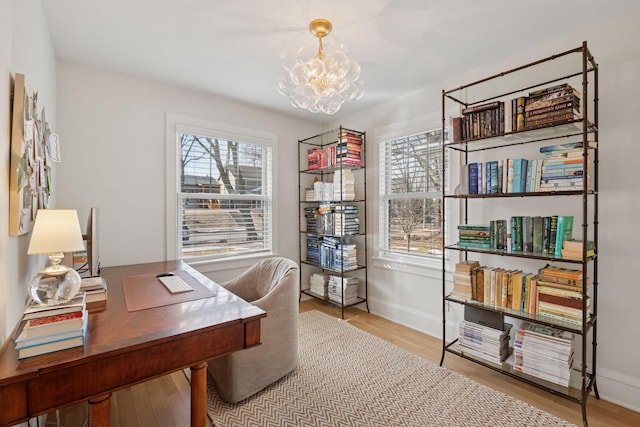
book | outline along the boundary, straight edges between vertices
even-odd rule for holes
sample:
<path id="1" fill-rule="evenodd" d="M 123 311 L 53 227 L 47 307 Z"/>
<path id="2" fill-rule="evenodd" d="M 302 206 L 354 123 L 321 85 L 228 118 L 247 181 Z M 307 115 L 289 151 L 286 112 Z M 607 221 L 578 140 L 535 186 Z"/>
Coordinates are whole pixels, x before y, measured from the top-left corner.
<path id="1" fill-rule="evenodd" d="M 565 240 L 572 240 L 573 220 L 573 216 L 569 216 L 559 215 L 558 218 L 555 246 L 554 256 L 558 258 L 562 257 L 562 247 Z"/>
<path id="2" fill-rule="evenodd" d="M 22 359 L 35 356 L 82 346 L 84 345 L 84 336 L 76 337 L 50 342 L 44 344 L 25 347 L 18 350 L 18 359 Z"/>
<path id="3" fill-rule="evenodd" d="M 42 305 L 32 300 L 29 301 L 23 313 L 23 320 L 26 320 L 55 315 L 82 311 L 85 309 L 86 301 L 85 293 L 79 293 L 68 302 L 56 305 Z"/>
<path id="4" fill-rule="evenodd" d="M 524 113 L 526 97 L 519 97 L 512 100 L 513 122 L 514 124 L 512 130 L 515 131 L 521 131 L 525 129 L 525 118 Z"/>
<path id="5" fill-rule="evenodd" d="M 469 194 L 479 194 L 479 187 L 478 164 L 474 162 L 469 164 L 468 173 L 469 173 L 468 177 L 469 181 Z"/>
<path id="6" fill-rule="evenodd" d="M 76 329 L 82 329 L 86 317 L 88 317 L 86 310 L 84 310 L 79 312 L 67 313 L 27 320 L 24 325 L 22 333 L 25 338 L 29 338 Z"/>
<path id="7" fill-rule="evenodd" d="M 582 286 L 583 276 L 583 271 L 578 269 L 573 269 L 549 265 L 539 269 L 538 273 L 541 280 L 576 286 Z"/>
<path id="8" fill-rule="evenodd" d="M 582 141 L 567 143 L 541 147 L 539 148 L 539 152 L 544 154 L 549 153 L 565 150 L 578 148 L 582 149 L 583 145 Z M 588 141 L 588 148 L 597 148 L 597 141 Z"/>
<path id="9" fill-rule="evenodd" d="M 522 304 L 523 296 L 523 272 L 519 270 L 512 273 L 511 280 L 512 291 L 511 308 L 521 312 L 523 308 Z"/>
<path id="10" fill-rule="evenodd" d="M 533 246 L 532 248 L 534 253 L 543 253 L 543 218 L 540 216 L 534 216 L 533 219 Z"/>

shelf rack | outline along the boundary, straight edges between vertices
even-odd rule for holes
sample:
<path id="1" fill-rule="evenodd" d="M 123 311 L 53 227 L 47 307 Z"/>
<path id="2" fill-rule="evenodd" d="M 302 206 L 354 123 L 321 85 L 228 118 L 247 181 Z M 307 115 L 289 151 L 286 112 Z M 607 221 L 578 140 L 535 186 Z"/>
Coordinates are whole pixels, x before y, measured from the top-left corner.
<path id="1" fill-rule="evenodd" d="M 298 182 L 299 206 L 298 224 L 300 235 L 299 242 L 300 276 L 300 298 L 304 295 L 321 300 L 341 309 L 341 315 L 344 320 L 345 309 L 365 303 L 367 311 L 369 311 L 368 302 L 367 240 L 366 227 L 367 222 L 366 207 L 366 170 L 365 166 L 366 152 L 366 133 L 339 126 L 339 127 L 298 141 L 298 164 L 299 178 Z M 311 232 L 307 228 L 304 211 L 304 207 L 317 206 L 321 204 L 329 204 L 334 206 L 357 205 L 360 230 L 359 234 L 351 234 L 342 236 Z M 307 236 L 338 238 L 343 243 L 354 242 L 357 246 L 357 266 L 349 269 L 333 269 L 308 260 L 306 256 Z M 359 181 L 355 199 L 346 200 L 341 192 L 340 199 L 328 201 L 306 200 L 305 193 L 305 177 L 311 177 L 325 183 L 344 168 L 353 171 Z M 360 158 L 360 164 L 352 165 L 341 163 L 309 169 L 307 162 L 307 154 L 309 149 L 316 148 L 322 150 L 337 146 L 340 141 L 340 136 L 345 133 L 356 135 L 362 139 Z M 335 301 L 326 296 L 315 294 L 308 289 L 308 276 L 314 271 L 319 271 L 324 274 L 335 275 L 343 279 L 347 277 L 358 277 L 360 281 L 360 291 L 355 302 L 346 302 L 342 291 L 342 302 Z"/>
<path id="2" fill-rule="evenodd" d="M 442 295 L 443 343 L 440 364 L 444 362 L 445 354 L 450 353 L 473 361 L 481 365 L 568 399 L 581 405 L 583 424 L 588 425 L 586 408 L 588 397 L 592 391 L 599 400 L 596 382 L 597 353 L 598 289 L 598 155 L 599 148 L 598 129 L 598 66 L 585 43 L 578 47 L 450 90 L 442 90 L 442 132 L 448 126 L 447 115 L 451 110 L 447 102 L 466 108 L 498 100 L 507 100 L 525 92 L 568 81 L 576 81 L 580 84 L 582 115 L 579 119 L 535 129 L 516 131 L 506 131 L 490 137 L 470 139 L 443 143 L 443 155 L 446 150 L 455 150 L 461 154 L 461 162 L 468 163 L 470 154 L 479 152 L 547 141 L 578 140 L 582 142 L 585 171 L 590 167 L 592 186 L 588 185 L 587 173 L 583 174 L 583 190 L 487 194 L 448 194 L 443 190 L 443 231 L 447 230 L 445 220 L 446 201 L 457 201 L 464 214 L 463 223 L 468 224 L 469 207 L 468 200 L 491 200 L 515 198 L 564 197 L 580 198 L 582 203 L 580 220 L 582 241 L 593 240 L 596 255 L 587 256 L 587 245 L 583 243 L 582 258 L 577 260 L 561 258 L 535 253 L 474 249 L 447 243 L 445 235 L 445 251 L 458 252 L 464 260 L 470 253 L 485 256 L 567 263 L 581 267 L 584 274 L 582 289 L 582 323 L 578 325 L 574 323 L 552 320 L 543 316 L 527 314 L 519 311 L 463 299 L 446 293 L 446 261 L 448 257 L 443 257 L 442 274 Z M 579 338 L 581 351 L 579 369 L 572 370 L 569 387 L 562 387 L 539 378 L 515 371 L 513 367 L 513 355 L 502 364 L 494 364 L 465 353 L 458 345 L 458 338 L 447 341 L 447 311 L 449 304 L 471 306 L 514 319 L 548 326 L 572 333 Z M 591 308 L 587 306 L 588 287 L 591 287 Z M 597 147 L 593 148 L 587 143 L 591 140 L 597 141 Z M 587 164 L 589 151 L 592 155 L 592 164 Z M 591 286 L 587 282 L 588 270 L 592 279 Z"/>

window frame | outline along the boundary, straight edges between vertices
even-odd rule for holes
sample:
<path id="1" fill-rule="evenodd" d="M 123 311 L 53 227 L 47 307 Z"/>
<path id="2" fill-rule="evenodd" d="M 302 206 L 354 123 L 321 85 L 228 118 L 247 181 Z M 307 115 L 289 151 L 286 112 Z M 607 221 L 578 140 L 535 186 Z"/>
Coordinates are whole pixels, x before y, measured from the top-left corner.
<path id="1" fill-rule="evenodd" d="M 261 145 L 269 148 L 271 152 L 271 194 L 261 197 L 266 199 L 266 203 L 271 209 L 271 217 L 270 245 L 262 251 L 229 255 L 206 256 L 183 259 L 191 265 L 200 264 L 217 264 L 224 263 L 226 267 L 244 266 L 258 258 L 273 256 L 276 252 L 277 244 L 277 229 L 276 225 L 277 211 L 277 204 L 275 200 L 277 177 L 277 135 L 273 133 L 174 114 L 166 113 L 166 240 L 165 249 L 166 259 L 171 260 L 180 259 L 178 238 L 183 234 L 178 232 L 180 216 L 180 178 L 181 150 L 179 134 L 185 133 L 216 138 L 243 143 Z"/>
<path id="2" fill-rule="evenodd" d="M 441 273 L 442 267 L 443 255 L 447 266 L 449 265 L 449 258 L 445 250 L 442 255 L 414 255 L 390 251 L 385 243 L 388 239 L 388 217 L 386 204 L 387 200 L 384 181 L 387 171 L 381 168 L 377 182 L 378 187 L 376 192 L 378 213 L 378 231 L 376 265 L 382 268 L 393 270 L 400 270 L 410 273 L 429 276 Z M 377 146 L 378 165 L 382 168 L 386 154 L 383 146 L 390 141 L 436 130 L 442 130 L 442 120 L 440 114 L 434 114 L 420 117 L 410 121 L 392 124 L 375 130 L 375 139 Z M 447 166 L 444 187 L 450 189 L 451 177 L 455 172 L 451 168 L 454 157 L 450 155 L 449 150 L 445 150 L 444 155 Z M 449 226 L 452 212 L 448 206 L 445 210 L 445 227 Z M 448 228 L 443 231 L 445 236 L 450 234 Z M 442 198 L 442 192 L 438 192 L 440 198 Z M 448 133 L 451 130 L 447 127 Z M 416 193 L 417 195 L 426 193 Z"/>

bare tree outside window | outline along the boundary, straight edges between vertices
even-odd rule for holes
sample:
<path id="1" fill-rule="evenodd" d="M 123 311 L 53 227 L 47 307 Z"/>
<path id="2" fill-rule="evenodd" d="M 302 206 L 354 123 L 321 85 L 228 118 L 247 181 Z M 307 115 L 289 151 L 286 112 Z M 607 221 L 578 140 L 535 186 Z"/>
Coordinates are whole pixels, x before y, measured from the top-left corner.
<path id="1" fill-rule="evenodd" d="M 425 256 L 442 255 L 442 237 L 441 222 L 442 203 L 441 199 L 443 182 L 442 175 L 443 160 L 442 145 L 442 130 L 435 130 L 385 142 L 381 147 L 381 168 L 384 172 L 381 176 L 381 188 L 384 193 L 382 198 L 384 205 L 382 211 L 381 224 L 385 228 L 384 250 L 391 253 Z"/>
<path id="2" fill-rule="evenodd" d="M 179 135 L 181 156 L 180 185 L 182 239 L 180 254 L 186 258 L 211 255 L 226 255 L 267 250 L 270 244 L 270 175 L 271 152 L 269 147 L 205 136 L 201 136 L 184 133 Z"/>

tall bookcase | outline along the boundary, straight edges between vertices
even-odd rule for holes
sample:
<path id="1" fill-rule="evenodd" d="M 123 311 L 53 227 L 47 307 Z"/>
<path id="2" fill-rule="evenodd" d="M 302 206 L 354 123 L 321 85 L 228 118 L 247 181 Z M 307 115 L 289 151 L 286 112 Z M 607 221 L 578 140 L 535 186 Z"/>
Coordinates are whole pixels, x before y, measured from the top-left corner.
<path id="1" fill-rule="evenodd" d="M 365 169 L 366 137 L 365 132 L 339 127 L 298 141 L 299 199 L 299 218 L 300 294 L 322 300 L 340 308 L 343 319 L 345 308 L 365 303 L 368 312 L 368 304 L 366 212 L 366 173 Z"/>
<path id="2" fill-rule="evenodd" d="M 598 87 L 598 66 L 584 41 L 579 47 L 442 92 L 442 127 L 451 126 L 452 142 L 443 143 L 443 151 L 459 154 L 461 166 L 460 183 L 455 192 L 443 193 L 444 209 L 459 211 L 459 219 L 450 226 L 443 223 L 446 255 L 443 259 L 442 293 L 443 341 L 441 365 L 449 352 L 581 404 L 583 423 L 587 425 L 586 403 L 590 392 L 599 398 L 596 383 L 596 350 L 598 315 Z M 449 327 L 457 315 L 460 325 L 471 319 L 474 327 L 498 319 L 493 325 L 512 324 L 506 359 L 494 363 L 465 346 L 465 332 Z M 546 354 L 543 346 L 525 345 L 536 338 L 526 339 L 527 328 L 552 330 L 571 342 L 573 356 L 559 372 L 570 377 L 562 381 L 536 370 L 536 364 L 557 356 L 558 352 Z M 547 266 L 582 272 L 582 279 L 564 281 L 567 287 L 556 292 L 563 297 L 550 312 L 542 270 Z M 550 229 L 554 216 L 571 216 L 565 212 L 574 213 L 573 238 L 579 249 L 573 255 L 555 250 L 544 237 L 558 236 L 559 231 Z M 469 272 L 470 296 L 448 291 L 446 260 L 458 256 L 460 263 L 477 260 L 480 265 Z M 518 228 L 518 217 L 550 217 L 543 225 L 543 246 L 520 248 L 519 236 L 529 232 Z M 525 158 L 534 170 L 528 170 L 530 179 L 520 186 L 508 181 L 515 176 L 521 162 Z M 553 157 L 567 155 L 573 151 L 571 162 L 583 165 L 570 170 L 561 165 L 556 172 L 550 172 L 552 165 L 564 162 Z M 486 268 L 497 269 L 504 281 L 492 283 L 482 276 L 492 272 Z M 530 274 L 528 285 L 517 275 L 508 272 Z M 463 237 L 485 232 L 489 237 Z M 517 296 L 521 286 L 530 293 Z M 474 224 L 483 232 L 473 233 Z M 532 362 L 523 368 L 523 360 Z"/>

